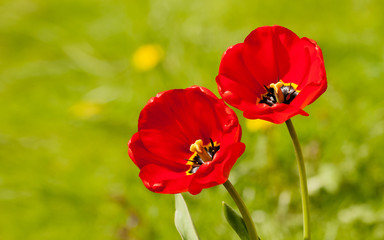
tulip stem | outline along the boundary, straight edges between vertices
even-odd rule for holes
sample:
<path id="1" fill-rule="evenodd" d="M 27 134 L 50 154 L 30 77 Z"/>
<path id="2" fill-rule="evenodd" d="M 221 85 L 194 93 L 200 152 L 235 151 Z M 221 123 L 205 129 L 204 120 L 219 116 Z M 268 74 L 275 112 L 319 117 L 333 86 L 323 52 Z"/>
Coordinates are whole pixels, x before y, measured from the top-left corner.
<path id="1" fill-rule="evenodd" d="M 232 198 L 235 202 L 238 208 L 239 209 L 244 221 L 250 237 L 250 240 L 259 240 L 255 226 L 255 225 L 246 206 L 241 197 L 232 184 L 228 179 L 224 184 L 223 184 L 226 189 Z"/>
<path id="2" fill-rule="evenodd" d="M 297 160 L 298 168 L 299 172 L 300 184 L 302 203 L 303 219 L 303 239 L 306 240 L 310 240 L 310 220 L 309 205 L 309 201 L 307 183 L 305 166 L 303 156 L 296 132 L 293 125 L 291 120 L 290 119 L 285 122 L 287 126 L 289 132 L 294 146 Z"/>

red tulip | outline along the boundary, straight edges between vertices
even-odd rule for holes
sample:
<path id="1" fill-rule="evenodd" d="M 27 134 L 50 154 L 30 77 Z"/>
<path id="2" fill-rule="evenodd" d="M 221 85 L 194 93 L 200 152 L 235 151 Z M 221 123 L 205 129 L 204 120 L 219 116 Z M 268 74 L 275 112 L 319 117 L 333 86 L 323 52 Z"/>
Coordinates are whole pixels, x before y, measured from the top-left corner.
<path id="1" fill-rule="evenodd" d="M 321 50 L 315 41 L 304 37 L 300 38 L 290 30 L 280 26 L 264 26 L 256 29 L 249 34 L 243 43 L 237 44 L 227 49 L 222 58 L 218 75 L 216 80 L 220 94 L 225 101 L 243 112 L 244 117 L 251 119 L 262 119 L 276 123 L 281 123 L 298 114 L 308 116 L 308 114 L 302 109 L 318 98 L 327 88 L 326 74 Z"/>
<path id="2" fill-rule="evenodd" d="M 199 194 L 203 189 L 222 184 L 228 179 L 229 172 L 237 160 L 245 150 L 245 145 L 240 142 L 241 136 L 241 129 L 236 114 L 210 91 L 202 87 L 193 86 L 189 88 L 165 91 L 150 99 L 139 115 L 138 132 L 133 135 L 128 144 L 128 152 L 131 159 L 140 169 L 140 177 L 146 187 L 153 192 L 174 194 L 188 191 L 192 194 Z"/>

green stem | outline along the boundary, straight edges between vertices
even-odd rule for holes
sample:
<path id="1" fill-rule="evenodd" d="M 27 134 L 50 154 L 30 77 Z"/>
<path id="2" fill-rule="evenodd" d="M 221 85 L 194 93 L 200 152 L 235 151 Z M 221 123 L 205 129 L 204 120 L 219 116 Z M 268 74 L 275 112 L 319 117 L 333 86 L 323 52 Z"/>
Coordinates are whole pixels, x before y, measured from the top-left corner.
<path id="1" fill-rule="evenodd" d="M 301 149 L 300 144 L 298 140 L 297 135 L 291 120 L 290 119 L 285 122 L 287 126 L 289 132 L 295 149 L 298 166 L 300 182 L 301 194 L 302 201 L 303 217 L 303 239 L 306 240 L 310 240 L 310 222 L 309 203 L 308 190 L 307 186 L 306 173 L 304 161 L 303 156 Z"/>
<path id="2" fill-rule="evenodd" d="M 226 189 L 232 198 L 235 202 L 242 216 L 248 231 L 251 240 L 259 240 L 255 226 L 255 225 L 246 206 L 243 201 L 241 197 L 229 180 L 228 180 L 223 184 Z"/>

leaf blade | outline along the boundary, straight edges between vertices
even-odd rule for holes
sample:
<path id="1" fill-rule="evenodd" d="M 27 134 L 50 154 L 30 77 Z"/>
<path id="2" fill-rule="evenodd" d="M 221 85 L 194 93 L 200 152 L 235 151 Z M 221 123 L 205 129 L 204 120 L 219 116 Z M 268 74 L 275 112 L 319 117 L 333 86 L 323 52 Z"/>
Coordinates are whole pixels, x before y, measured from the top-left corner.
<path id="1" fill-rule="evenodd" d="M 224 215 L 230 225 L 235 231 L 240 238 L 242 240 L 249 240 L 249 234 L 243 219 L 236 211 L 223 201 L 222 203 L 223 205 L 223 209 Z"/>
<path id="2" fill-rule="evenodd" d="M 175 194 L 175 224 L 176 228 L 180 235 L 183 240 L 199 240 L 199 238 L 195 228 L 191 217 L 187 206 L 183 197 L 182 194 Z"/>

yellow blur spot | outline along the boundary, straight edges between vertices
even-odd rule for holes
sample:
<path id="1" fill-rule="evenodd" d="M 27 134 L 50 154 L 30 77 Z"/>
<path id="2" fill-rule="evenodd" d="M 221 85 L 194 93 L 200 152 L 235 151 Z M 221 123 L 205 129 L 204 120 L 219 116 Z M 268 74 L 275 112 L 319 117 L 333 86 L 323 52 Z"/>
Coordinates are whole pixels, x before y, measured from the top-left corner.
<path id="1" fill-rule="evenodd" d="M 87 119 L 97 115 L 101 112 L 101 105 L 98 103 L 91 102 L 87 101 L 81 101 L 77 103 L 70 107 L 70 112 L 75 116 L 80 118 Z"/>
<path id="2" fill-rule="evenodd" d="M 266 130 L 270 128 L 273 124 L 271 122 L 259 119 L 254 120 L 246 119 L 246 126 L 248 130 L 253 132 Z"/>
<path id="3" fill-rule="evenodd" d="M 148 45 L 143 45 L 138 48 L 134 53 L 132 57 L 132 63 L 135 69 L 139 70 L 140 71 L 147 71 L 152 69 L 157 66 L 164 56 L 164 51 L 161 46 L 160 46 L 156 44 L 146 44 Z"/>

